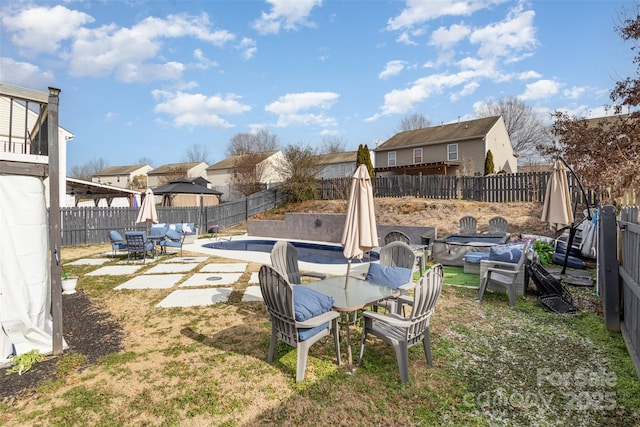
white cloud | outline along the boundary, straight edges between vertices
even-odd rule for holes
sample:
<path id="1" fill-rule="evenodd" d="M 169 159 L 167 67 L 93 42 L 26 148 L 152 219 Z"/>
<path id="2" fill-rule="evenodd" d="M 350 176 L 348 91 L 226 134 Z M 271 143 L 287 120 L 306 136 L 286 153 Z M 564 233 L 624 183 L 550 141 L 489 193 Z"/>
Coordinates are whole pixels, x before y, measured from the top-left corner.
<path id="1" fill-rule="evenodd" d="M 16 46 L 22 49 L 21 53 L 26 56 L 41 53 L 55 54 L 60 59 L 68 61 L 70 76 L 114 76 L 126 82 L 180 79 L 185 68 L 183 64 L 165 57 L 162 52 L 165 40 L 176 38 L 192 38 L 219 47 L 224 47 L 235 39 L 235 35 L 226 30 L 212 30 L 208 16 L 204 13 L 199 15 L 177 14 L 161 18 L 151 16 L 130 27 L 120 27 L 115 24 L 104 25 L 94 28 L 87 26 L 96 20 L 89 15 L 59 5 L 52 7 L 30 7 L 2 17 L 2 24 Z M 246 58 L 250 58 L 255 52 L 255 42 L 244 38 L 240 45 Z M 199 68 L 214 66 L 215 62 L 207 62 L 200 56 Z"/>
<path id="2" fill-rule="evenodd" d="M 535 29 L 533 26 L 534 11 L 527 11 L 513 10 L 506 19 L 500 22 L 488 25 L 480 29 L 474 30 L 469 37 L 470 43 L 479 44 L 478 53 L 481 57 L 513 57 L 517 53 L 535 47 L 537 42 L 535 36 Z"/>
<path id="3" fill-rule="evenodd" d="M 542 77 L 538 72 L 532 70 L 519 73 L 517 77 L 519 80 L 523 80 L 538 79 Z"/>
<path id="4" fill-rule="evenodd" d="M 538 99 L 547 97 L 552 96 L 558 93 L 560 85 L 556 82 L 552 80 L 545 79 L 541 79 L 536 82 L 526 85 L 524 94 L 520 95 L 518 98 L 524 101 Z"/>
<path id="5" fill-rule="evenodd" d="M 568 98 L 573 99 L 577 99 L 581 97 L 588 89 L 587 87 L 577 87 L 573 87 L 568 89 L 563 90 L 563 95 Z"/>
<path id="6" fill-rule="evenodd" d="M 293 93 L 284 95 L 265 107 L 265 111 L 271 112 L 278 115 L 277 127 L 284 127 L 295 124 L 315 124 L 325 127 L 335 125 L 335 119 L 327 116 L 321 112 L 316 114 L 312 113 L 304 113 L 308 110 L 329 110 L 339 97 L 338 94 L 331 92 L 307 92 L 303 93 Z"/>
<path id="7" fill-rule="evenodd" d="M 243 37 L 239 45 L 238 44 L 238 49 L 243 50 L 243 55 L 242 53 L 243 58 L 247 60 L 252 58 L 257 51 L 256 43 L 252 38 Z"/>
<path id="8" fill-rule="evenodd" d="M 455 24 L 448 28 L 440 27 L 431 34 L 431 41 L 428 43 L 442 49 L 449 49 L 457 43 L 467 37 L 471 32 L 471 30 L 467 25 Z"/>
<path id="9" fill-rule="evenodd" d="M 295 30 L 299 26 L 313 27 L 315 24 L 307 19 L 314 7 L 322 5 L 322 0 L 267 0 L 271 5 L 271 11 L 268 13 L 262 12 L 260 18 L 256 19 L 251 25 L 259 34 L 272 34 L 277 33 L 283 28 L 286 30 Z"/>
<path id="10" fill-rule="evenodd" d="M 384 100 L 384 104 L 381 108 L 381 112 L 365 119 L 365 121 L 374 121 L 383 116 L 394 114 L 403 114 L 410 110 L 415 103 L 421 102 L 436 94 L 440 93 L 446 89 L 465 84 L 483 75 L 474 71 L 462 71 L 454 74 L 435 74 L 416 80 L 411 87 L 404 89 L 395 89 L 385 95 Z M 473 84 L 466 89 L 469 90 L 474 89 Z"/>
<path id="11" fill-rule="evenodd" d="M 96 29 L 80 29 L 72 46 L 72 57 L 70 65 L 70 74 L 77 76 L 105 76 L 113 74 L 125 82 L 180 79 L 185 66 L 175 61 L 163 63 L 154 63 L 163 46 L 162 41 L 166 38 L 193 37 L 217 45 L 222 45 L 235 37 L 225 30 L 210 32 L 207 27 L 209 22 L 206 16 L 169 15 L 166 19 L 150 17 L 129 28 L 119 28 L 114 25 L 103 26 Z"/>
<path id="12" fill-rule="evenodd" d="M 207 126 L 219 129 L 225 129 L 234 126 L 219 116 L 224 115 L 236 115 L 250 110 L 250 107 L 239 102 L 240 97 L 233 94 L 207 96 L 203 94 L 195 94 L 180 92 L 172 92 L 160 90 L 153 90 L 152 95 L 158 102 L 153 111 L 159 113 L 164 113 L 173 117 L 172 125 L 176 127 L 190 127 Z"/>
<path id="13" fill-rule="evenodd" d="M 416 46 L 417 44 L 416 42 L 411 39 L 409 32 L 405 31 L 403 31 L 398 37 L 396 40 L 399 43 Z"/>
<path id="14" fill-rule="evenodd" d="M 388 61 L 386 65 L 384 70 L 377 77 L 381 79 L 386 79 L 390 77 L 398 74 L 404 69 L 406 65 L 406 61 L 396 60 L 391 60 L 393 61 Z"/>
<path id="15" fill-rule="evenodd" d="M 11 39 L 13 43 L 23 49 L 23 54 L 28 55 L 41 52 L 54 52 L 58 50 L 61 41 L 71 38 L 80 29 L 86 24 L 94 22 L 94 18 L 84 13 L 68 9 L 60 5 L 51 8 L 45 7 L 37 7 L 21 10 L 15 14 L 2 16 L 2 23 L 6 31 L 12 34 Z"/>
<path id="16" fill-rule="evenodd" d="M 387 29 L 392 31 L 397 30 L 414 27 L 428 21 L 445 16 L 468 16 L 472 14 L 476 11 L 493 5 L 502 3 L 508 0 L 454 0 L 444 1 L 422 0 L 407 0 L 405 9 L 396 17 L 389 19 L 387 25 Z"/>
<path id="17" fill-rule="evenodd" d="M 9 84 L 17 86 L 39 89 L 46 87 L 54 83 L 54 76 L 51 72 L 42 71 L 39 67 L 29 63 L 16 61 L 11 58 L 5 57 L 0 57 L 0 81 Z"/>
<path id="18" fill-rule="evenodd" d="M 201 49 L 198 48 L 194 50 L 193 55 L 197 62 L 195 67 L 200 69 L 205 70 L 212 68 L 218 67 L 218 62 L 208 59 L 204 54 Z"/>

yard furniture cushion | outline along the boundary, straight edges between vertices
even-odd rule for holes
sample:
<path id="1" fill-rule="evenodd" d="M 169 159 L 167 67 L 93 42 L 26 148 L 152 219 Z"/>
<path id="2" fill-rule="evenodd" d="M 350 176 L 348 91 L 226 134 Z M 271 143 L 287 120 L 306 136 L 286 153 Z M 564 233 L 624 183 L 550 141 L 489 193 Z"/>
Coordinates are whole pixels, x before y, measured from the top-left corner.
<path id="1" fill-rule="evenodd" d="M 511 263 L 518 263 L 522 254 L 522 249 L 521 245 L 501 245 L 497 246 L 490 247 L 489 255 L 488 259 L 491 261 L 495 261 Z"/>
<path id="2" fill-rule="evenodd" d="M 295 316 L 296 321 L 301 322 L 327 312 L 332 309 L 334 301 L 333 297 L 325 295 L 303 285 L 293 286 L 293 296 Z"/>
<path id="3" fill-rule="evenodd" d="M 165 236 L 169 239 L 174 240 L 179 240 L 182 238 L 181 233 L 173 229 L 168 229 L 166 232 Z"/>
<path id="4" fill-rule="evenodd" d="M 397 288 L 408 283 L 411 279 L 412 269 L 408 268 L 389 266 L 388 267 L 377 263 L 370 263 L 368 272 L 366 276 L 365 280 L 390 287 Z"/>

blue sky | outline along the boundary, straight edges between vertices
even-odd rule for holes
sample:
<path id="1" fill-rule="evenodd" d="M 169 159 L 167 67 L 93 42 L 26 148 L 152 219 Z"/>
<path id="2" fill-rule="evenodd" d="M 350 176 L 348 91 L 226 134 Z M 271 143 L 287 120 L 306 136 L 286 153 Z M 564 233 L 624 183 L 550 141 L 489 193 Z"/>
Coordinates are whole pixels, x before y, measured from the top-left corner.
<path id="1" fill-rule="evenodd" d="M 436 124 L 475 118 L 478 106 L 513 95 L 537 111 L 545 121 L 554 109 L 591 117 L 607 115 L 608 94 L 619 78 L 636 75 L 630 43 L 623 41 L 613 28 L 621 22 L 624 11 L 635 11 L 636 1 L 598 0 L 552 1 L 458 0 L 443 1 L 289 0 L 246 1 L 72 0 L 58 2 L 7 0 L 0 7 L 0 82 L 40 90 L 53 86 L 61 89 L 60 124 L 76 136 L 68 145 L 68 166 L 80 165 L 102 157 L 109 166 L 136 164 L 144 156 L 155 166 L 183 161 L 186 151 L 195 144 L 207 146 L 211 164 L 221 160 L 232 136 L 264 129 L 277 136 L 281 145 L 296 144 L 320 146 L 324 138 L 339 138 L 350 151 L 394 136 L 403 117 L 420 113 Z"/>

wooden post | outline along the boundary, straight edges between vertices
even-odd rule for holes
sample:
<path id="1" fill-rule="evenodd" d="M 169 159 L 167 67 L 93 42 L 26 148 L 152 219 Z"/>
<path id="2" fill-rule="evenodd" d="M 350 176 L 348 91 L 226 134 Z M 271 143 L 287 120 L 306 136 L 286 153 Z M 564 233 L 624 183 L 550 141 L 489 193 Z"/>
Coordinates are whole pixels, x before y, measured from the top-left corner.
<path id="1" fill-rule="evenodd" d="M 49 166 L 49 190 L 50 196 L 49 219 L 49 244 L 51 271 L 51 309 L 53 326 L 52 345 L 54 355 L 61 354 L 63 350 L 62 301 L 61 267 L 60 252 L 62 246 L 60 204 L 60 153 L 58 137 L 59 133 L 59 89 L 50 87 L 47 112 L 48 118 L 48 144 Z"/>
<path id="2" fill-rule="evenodd" d="M 617 236 L 617 227 L 615 207 L 613 205 L 607 204 L 600 210 L 598 244 L 598 266 L 597 270 L 598 284 L 601 294 L 606 328 L 610 331 L 619 332 L 621 327 L 620 316 L 620 288 L 618 262 L 617 255 L 618 251 Z M 570 247 L 569 245 L 566 250 L 569 251 Z"/>

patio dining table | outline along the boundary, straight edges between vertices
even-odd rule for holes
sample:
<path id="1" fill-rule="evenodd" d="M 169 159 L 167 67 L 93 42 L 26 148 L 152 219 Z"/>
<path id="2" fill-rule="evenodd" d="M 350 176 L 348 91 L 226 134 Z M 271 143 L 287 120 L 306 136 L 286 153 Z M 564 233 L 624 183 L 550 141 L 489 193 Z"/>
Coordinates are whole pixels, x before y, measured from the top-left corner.
<path id="1" fill-rule="evenodd" d="M 335 276 L 328 278 L 312 282 L 306 283 L 304 285 L 326 295 L 333 297 L 334 301 L 333 305 L 333 309 L 341 314 L 341 324 L 345 326 L 348 361 L 349 372 L 353 372 L 353 364 L 350 331 L 350 325 L 358 323 L 358 311 L 371 304 L 393 297 L 397 297 L 400 293 L 398 289 L 393 288 L 378 284 L 353 276 L 348 277 L 348 283 L 345 290 L 345 284 L 346 276 Z"/>

